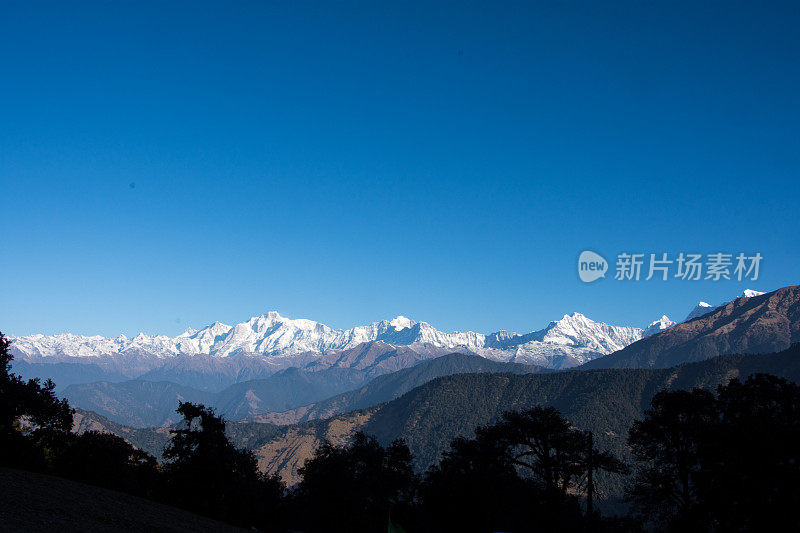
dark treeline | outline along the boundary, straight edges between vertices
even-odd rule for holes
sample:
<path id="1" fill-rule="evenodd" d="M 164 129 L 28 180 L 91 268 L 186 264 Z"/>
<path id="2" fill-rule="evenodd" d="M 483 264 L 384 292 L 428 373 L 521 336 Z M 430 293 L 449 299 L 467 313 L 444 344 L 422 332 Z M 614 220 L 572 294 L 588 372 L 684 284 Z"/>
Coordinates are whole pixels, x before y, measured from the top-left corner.
<path id="1" fill-rule="evenodd" d="M 742 382 L 735 379 L 713 392 L 700 390 L 657 393 L 644 417 L 630 428 L 628 443 L 636 463 L 631 467 L 595 447 L 593 434 L 573 427 L 554 407 L 539 407 L 504 413 L 495 424 L 475 429 L 475 438 L 456 438 L 437 464 L 421 475 L 414 470 L 412 453 L 401 439 L 383 447 L 375 438 L 358 432 L 347 447 L 324 442 L 300 470 L 301 482 L 290 490 L 276 477 L 260 473 L 253 453 L 235 448 L 225 435 L 225 421 L 205 406 L 182 402 L 177 409 L 183 420 L 164 452 L 162 464 L 115 435 L 95 432 L 72 433 L 72 409 L 55 395 L 52 382 L 25 381 L 10 372 L 9 343 L 0 333 L 0 460 L 4 466 L 40 471 L 143 496 L 235 524 L 266 531 L 349 532 L 408 531 L 540 532 L 560 531 L 757 531 L 778 528 L 799 530 L 800 478 L 800 387 L 770 375 L 755 375 Z M 595 479 L 600 474 L 630 476 L 627 491 L 630 514 L 625 517 L 603 517 L 595 508 Z"/>

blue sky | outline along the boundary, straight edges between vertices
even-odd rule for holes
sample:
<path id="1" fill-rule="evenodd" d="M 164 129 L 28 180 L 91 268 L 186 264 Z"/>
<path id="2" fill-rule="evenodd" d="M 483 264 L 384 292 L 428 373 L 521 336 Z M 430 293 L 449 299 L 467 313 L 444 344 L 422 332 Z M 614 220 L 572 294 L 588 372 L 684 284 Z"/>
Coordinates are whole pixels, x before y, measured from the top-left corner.
<path id="1" fill-rule="evenodd" d="M 217 320 L 232 323 L 272 310 L 345 328 L 401 314 L 448 329 L 532 331 L 573 310 L 610 323 L 641 326 L 665 313 L 681 319 L 697 300 L 726 301 L 747 288 L 770 290 L 797 283 L 800 258 L 800 98 L 800 6 L 796 3 L 713 2 L 357 3 L 24 3 L 0 7 L 0 180 L 2 184 L 0 288 L 0 331 L 17 335 L 71 331 L 84 334 L 176 333 Z M 579 252 L 594 249 L 612 260 L 618 252 L 760 252 L 764 257 L 758 282 L 657 281 L 580 283 L 575 268 Z"/>

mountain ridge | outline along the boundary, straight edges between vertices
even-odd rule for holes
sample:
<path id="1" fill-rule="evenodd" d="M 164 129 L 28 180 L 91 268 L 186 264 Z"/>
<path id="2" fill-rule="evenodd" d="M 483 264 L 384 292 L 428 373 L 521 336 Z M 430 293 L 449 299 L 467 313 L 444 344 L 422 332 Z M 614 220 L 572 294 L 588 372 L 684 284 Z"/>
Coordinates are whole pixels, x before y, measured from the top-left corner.
<path id="1" fill-rule="evenodd" d="M 471 437 L 476 426 L 492 423 L 504 410 L 546 405 L 557 407 L 577 428 L 593 430 L 599 448 L 627 457 L 626 436 L 633 420 L 640 418 L 654 395 L 661 390 L 684 390 L 696 387 L 713 388 L 735 377 L 742 379 L 755 373 L 770 373 L 796 382 L 800 382 L 800 343 L 781 352 L 761 355 L 732 354 L 662 369 L 577 369 L 539 374 L 483 373 L 458 374 L 437 378 L 415 388 L 395 399 L 376 406 L 284 427 L 253 450 L 263 471 L 280 474 L 289 485 L 299 481 L 297 470 L 323 440 L 328 439 L 337 444 L 347 444 L 357 430 L 377 437 L 380 442 L 387 444 L 398 438 L 404 438 L 414 455 L 417 469 L 422 471 L 437 461 L 452 439 L 460 435 Z M 622 487 L 618 484 L 600 489 L 608 496 L 620 496 Z"/>
<path id="2" fill-rule="evenodd" d="M 353 405 L 368 406 L 362 402 L 382 403 L 422 383 L 440 376 L 460 372 L 510 372 L 523 373 L 544 371 L 541 367 L 492 361 L 473 354 L 452 353 L 429 359 L 419 360 L 410 367 L 391 372 L 369 365 L 362 367 L 332 364 L 328 367 L 311 369 L 289 368 L 265 378 L 236 383 L 218 392 L 203 391 L 166 381 L 131 380 L 118 383 L 100 382 L 69 385 L 62 394 L 73 406 L 98 413 L 118 423 L 137 428 L 167 426 L 178 422 L 179 416 L 175 411 L 180 400 L 206 404 L 231 421 L 247 419 L 263 421 L 268 416 L 285 424 L 295 421 L 317 418 L 350 409 Z M 353 356 L 362 355 L 370 350 L 366 348 Z"/>
<path id="3" fill-rule="evenodd" d="M 667 368 L 681 363 L 697 361 L 728 353 L 770 353 L 785 349 L 800 340 L 800 286 L 788 286 L 766 294 L 743 296 L 653 336 L 644 338 L 618 351 L 584 364 L 581 368 Z"/>
<path id="4" fill-rule="evenodd" d="M 403 316 L 345 330 L 335 330 L 323 324 L 305 319 L 288 319 L 273 311 L 232 326 L 216 322 L 198 331 L 190 329 L 173 338 L 162 335 L 149 336 L 141 333 L 130 339 L 123 335 L 112 338 L 97 336 L 86 337 L 72 334 L 9 336 L 15 355 L 28 362 L 47 363 L 78 360 L 91 361 L 117 356 L 150 365 L 152 370 L 179 356 L 207 355 L 222 358 L 247 355 L 260 355 L 266 358 L 288 358 L 308 362 L 314 353 L 319 356 L 353 348 L 366 342 L 378 341 L 396 346 L 430 346 L 442 349 L 467 351 L 495 360 L 535 364 L 556 368 L 573 366 L 619 349 L 642 337 L 643 329 L 627 326 L 616 326 L 594 321 L 577 312 L 550 323 L 543 329 L 524 334 L 497 332 L 486 335 L 470 331 L 447 333 L 441 332 L 426 322 L 416 322 Z"/>

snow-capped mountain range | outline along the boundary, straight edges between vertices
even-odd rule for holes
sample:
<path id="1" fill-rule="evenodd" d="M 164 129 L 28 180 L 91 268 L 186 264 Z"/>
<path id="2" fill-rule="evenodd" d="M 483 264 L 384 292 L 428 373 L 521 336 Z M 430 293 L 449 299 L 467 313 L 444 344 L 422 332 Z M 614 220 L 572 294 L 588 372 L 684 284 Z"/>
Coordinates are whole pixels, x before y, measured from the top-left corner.
<path id="1" fill-rule="evenodd" d="M 113 338 L 67 334 L 11 337 L 15 351 L 29 362 L 58 361 L 131 354 L 161 358 L 205 354 L 221 358 L 239 355 L 282 357 L 301 356 L 306 362 L 308 353 L 324 354 L 353 348 L 362 343 L 377 341 L 396 346 L 425 346 L 472 352 L 495 360 L 528 362 L 556 368 L 575 365 L 622 348 L 642 337 L 643 331 L 638 328 L 613 326 L 593 321 L 579 313 L 568 314 L 541 330 L 522 335 L 502 331 L 487 335 L 471 332 L 444 333 L 425 322 L 417 322 L 402 316 L 344 330 L 333 329 L 323 324 L 305 319 L 289 319 L 273 311 L 232 326 L 216 322 L 198 331 L 189 329 L 176 337 L 140 334 L 130 339 L 123 335 Z"/>
<path id="2" fill-rule="evenodd" d="M 363 343 L 379 341 L 390 345 L 467 351 L 495 360 L 535 364 L 555 369 L 576 366 L 598 357 L 617 351 L 642 338 L 672 327 L 675 323 L 664 315 L 644 329 L 610 325 L 592 320 L 577 312 L 550 323 L 545 328 L 522 335 L 500 331 L 488 335 L 469 331 L 446 333 L 438 330 L 426 322 L 418 322 L 402 316 L 344 330 L 335 329 L 311 320 L 286 318 L 272 311 L 233 326 L 216 322 L 198 331 L 188 329 L 176 337 L 140 334 L 130 339 L 123 335 L 113 338 L 67 334 L 10 337 L 15 355 L 25 361 L 33 363 L 56 362 L 91 362 L 92 358 L 108 360 L 126 356 L 139 359 L 161 359 L 202 354 L 219 358 L 245 355 L 280 358 L 285 363 L 280 366 L 292 366 L 291 360 L 296 356 L 299 366 L 304 365 L 317 354 L 321 355 L 349 349 Z M 687 320 L 712 311 L 716 308 L 703 302 L 688 315 Z M 743 296 L 748 297 L 763 293 L 747 290 Z"/>

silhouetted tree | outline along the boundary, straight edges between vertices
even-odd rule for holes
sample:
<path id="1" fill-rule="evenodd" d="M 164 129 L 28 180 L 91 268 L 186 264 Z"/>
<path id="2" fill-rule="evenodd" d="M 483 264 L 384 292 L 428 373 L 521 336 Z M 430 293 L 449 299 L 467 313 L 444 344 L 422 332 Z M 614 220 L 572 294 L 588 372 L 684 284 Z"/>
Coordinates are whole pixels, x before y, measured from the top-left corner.
<path id="1" fill-rule="evenodd" d="M 747 531 L 800 528 L 796 508 L 800 502 L 800 459 L 796 444 L 800 441 L 800 387 L 773 376 L 755 375 L 743 383 L 736 379 L 717 389 L 718 397 L 705 390 L 666 392 L 657 394 L 643 420 L 635 423 L 630 432 L 629 443 L 637 459 L 641 462 L 630 496 L 638 513 L 673 530 L 688 528 L 707 531 Z"/>
<path id="2" fill-rule="evenodd" d="M 66 439 L 72 427 L 73 411 L 65 400 L 58 399 L 54 392 L 55 384 L 49 379 L 42 384 L 38 378 L 25 381 L 18 375 L 11 373 L 11 363 L 14 357 L 10 352 L 10 342 L 0 332 L 0 461 L 10 466 L 33 467 L 44 467 L 44 451 L 41 446 L 44 437 L 53 442 Z"/>
<path id="3" fill-rule="evenodd" d="M 250 452 L 236 449 L 225 434 L 225 421 L 203 405 L 181 402 L 177 412 L 183 416 L 183 426 L 173 432 L 172 440 L 163 453 L 167 462 L 164 467 L 165 485 L 162 498 L 175 504 L 218 519 L 246 526 L 256 526 L 267 529 L 277 528 L 280 522 L 278 514 L 280 500 L 285 488 L 279 478 L 265 475 L 259 472 L 254 455 Z"/>
<path id="4" fill-rule="evenodd" d="M 387 448 L 382 447 L 375 438 L 358 432 L 349 447 L 339 447 L 325 441 L 299 471 L 302 478 L 292 496 L 295 513 L 305 531 L 348 532 L 369 532 L 386 531 L 389 518 L 401 525 L 407 522 L 410 511 L 409 507 L 415 495 L 417 479 L 413 471 L 411 454 L 403 441 L 397 440 Z"/>
<path id="5" fill-rule="evenodd" d="M 438 465 L 427 472 L 422 490 L 424 514 L 435 530 L 451 529 L 469 531 L 566 531 L 583 529 L 584 523 L 575 492 L 585 489 L 590 496 L 594 490 L 594 473 L 600 470 L 624 474 L 626 466 L 612 455 L 595 448 L 590 433 L 578 431 L 554 408 L 538 406 L 521 412 L 511 411 L 504 413 L 496 424 L 476 429 L 476 437 L 472 439 L 459 438 L 454 440 Z M 595 524 L 611 527 L 612 523 L 595 520 Z"/>
<path id="6" fill-rule="evenodd" d="M 645 412 L 645 418 L 634 423 L 630 431 L 628 442 L 636 459 L 641 462 L 633 487 L 629 492 L 634 506 L 645 519 L 662 521 L 680 515 L 688 518 L 691 510 L 696 508 L 698 502 L 696 490 L 698 474 L 701 470 L 701 447 L 704 435 L 715 420 L 713 393 L 702 389 L 690 391 L 658 392 L 651 401 L 651 408 Z"/>
<path id="7" fill-rule="evenodd" d="M 422 485 L 422 516 L 425 531 L 462 531 L 469 532 L 506 531 L 574 531 L 580 529 L 581 523 L 580 509 L 574 499 L 555 502 L 545 494 L 541 485 L 533 479 L 524 479 L 519 476 L 506 451 L 505 445 L 484 432 L 479 431 L 475 439 L 458 438 L 454 440 L 437 465 L 428 470 Z"/>
<path id="8" fill-rule="evenodd" d="M 750 377 L 743 383 L 734 378 L 728 385 L 719 388 L 717 401 L 718 421 L 707 434 L 709 439 L 702 448 L 705 475 L 699 487 L 698 496 L 709 516 L 710 529 L 721 531 L 746 531 L 787 529 L 800 530 L 800 520 L 797 510 L 800 505 L 800 386 L 774 376 L 761 374 Z"/>
<path id="9" fill-rule="evenodd" d="M 571 431 L 569 422 L 553 407 L 538 406 L 524 411 L 508 411 L 503 414 L 501 420 L 491 427 L 478 429 L 478 433 L 488 439 L 494 439 L 502 443 L 511 464 L 527 470 L 543 483 L 547 492 L 560 491 L 565 494 L 572 480 L 581 474 L 578 458 L 580 451 L 580 444 Z"/>
<path id="10" fill-rule="evenodd" d="M 616 474 L 627 474 L 630 470 L 627 464 L 620 460 L 610 452 L 601 452 L 594 445 L 594 434 L 590 431 L 585 431 L 582 436 L 584 440 L 584 444 L 581 449 L 578 455 L 578 464 L 582 473 L 579 480 L 579 485 L 585 490 L 587 506 L 586 514 L 590 520 L 594 519 L 594 497 L 596 493 L 596 474 L 601 471 Z"/>
<path id="11" fill-rule="evenodd" d="M 564 497 L 570 489 L 579 491 L 584 489 L 590 496 L 595 492 L 594 474 L 601 470 L 616 473 L 624 473 L 628 468 L 610 453 L 600 451 L 594 447 L 592 434 L 575 429 L 554 407 L 537 406 L 523 411 L 510 411 L 503 414 L 501 420 L 491 427 L 478 429 L 477 433 L 481 437 L 494 440 L 503 445 L 509 463 L 528 472 L 543 483 L 545 491 L 551 495 L 558 493 Z"/>

